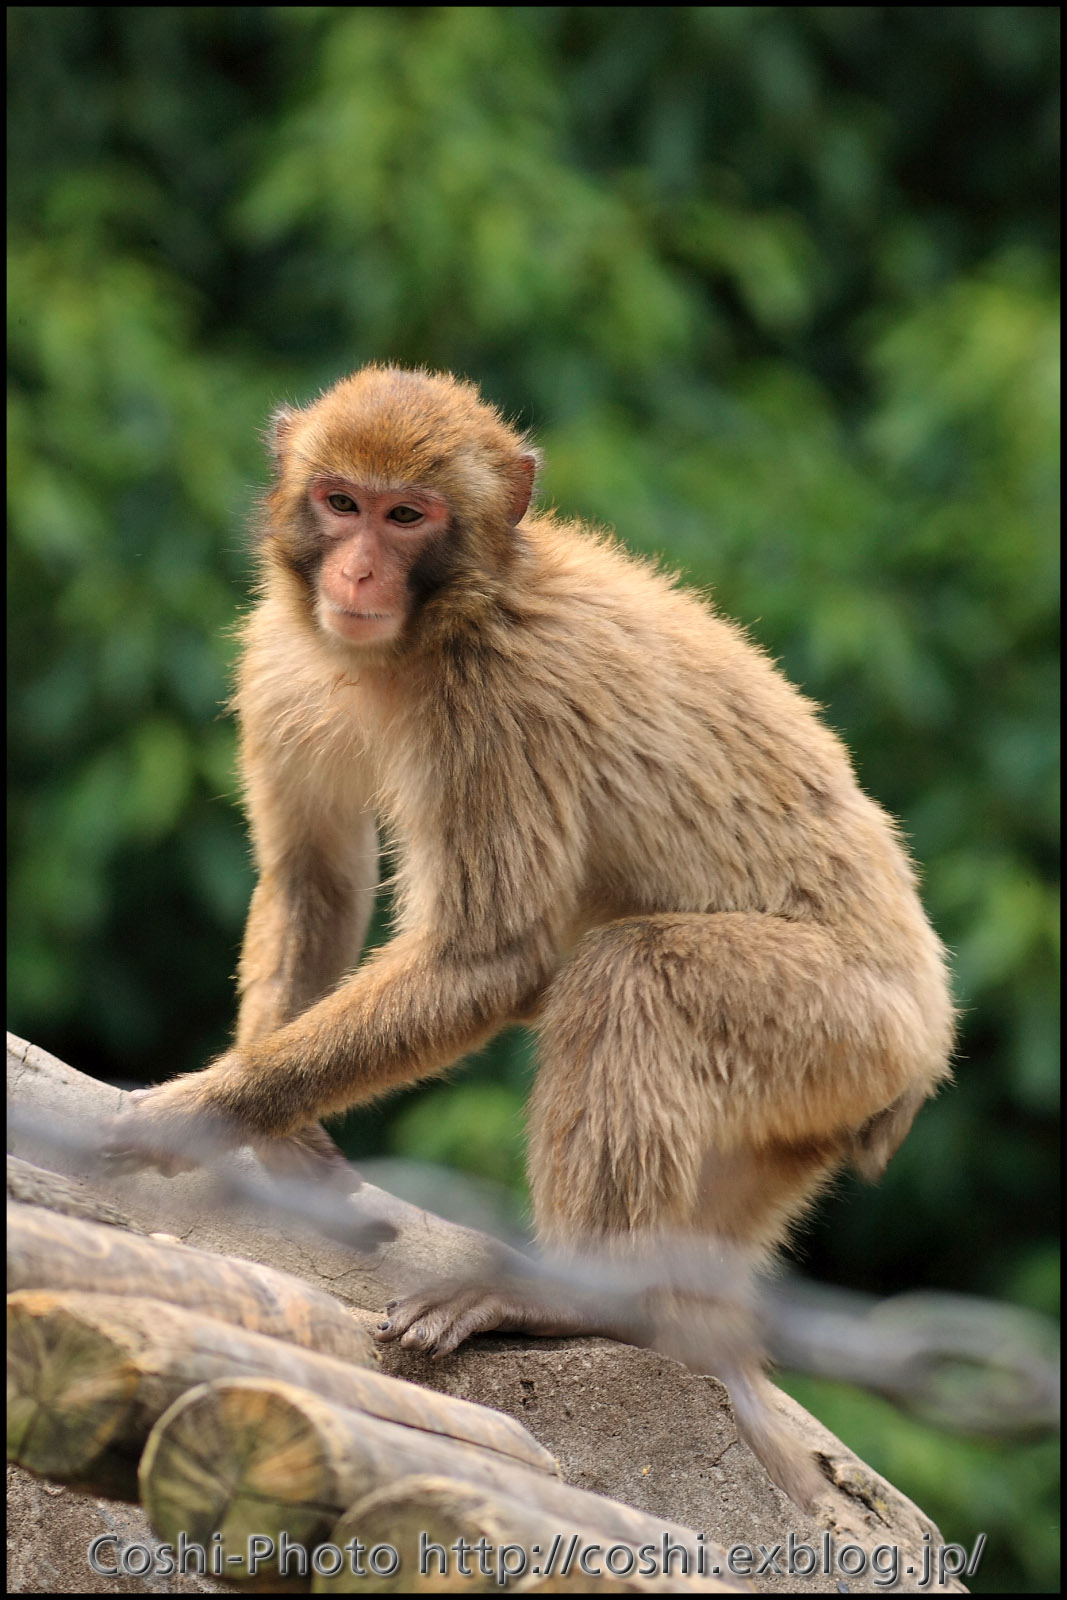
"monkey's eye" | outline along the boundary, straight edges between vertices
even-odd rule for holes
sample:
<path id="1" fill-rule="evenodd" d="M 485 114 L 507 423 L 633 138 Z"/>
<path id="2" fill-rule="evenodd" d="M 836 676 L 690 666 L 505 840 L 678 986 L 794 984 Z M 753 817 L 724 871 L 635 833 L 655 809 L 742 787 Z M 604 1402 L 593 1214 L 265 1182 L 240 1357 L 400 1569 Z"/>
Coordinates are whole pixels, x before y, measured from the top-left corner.
<path id="1" fill-rule="evenodd" d="M 391 519 L 403 525 L 410 525 L 422 518 L 423 513 L 411 506 L 403 505 L 394 508 L 389 514 Z"/>
<path id="2" fill-rule="evenodd" d="M 348 495 L 337 491 L 326 496 L 327 503 L 335 512 L 344 513 L 358 512 L 359 508 L 355 501 Z"/>

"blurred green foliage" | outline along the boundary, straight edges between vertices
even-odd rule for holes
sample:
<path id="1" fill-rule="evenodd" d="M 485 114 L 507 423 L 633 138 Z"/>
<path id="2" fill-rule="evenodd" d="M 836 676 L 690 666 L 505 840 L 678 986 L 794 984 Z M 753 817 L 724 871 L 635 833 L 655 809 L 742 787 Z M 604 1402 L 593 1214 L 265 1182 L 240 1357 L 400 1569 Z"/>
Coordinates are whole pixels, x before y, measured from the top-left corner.
<path id="1" fill-rule="evenodd" d="M 265 475 L 257 431 L 276 400 L 301 400 L 369 358 L 466 372 L 542 439 L 547 498 L 681 567 L 777 654 L 850 741 L 864 785 L 900 816 L 924 867 L 927 905 L 954 954 L 962 1022 L 958 1085 L 924 1113 L 881 1189 L 845 1186 L 801 1246 L 806 1271 L 877 1291 L 934 1283 L 1059 1307 L 1055 1233 L 1058 468 L 1057 171 L 1058 11 L 1043 7 L 70 7 L 10 9 L 10 1025 L 79 1066 L 121 1079 L 157 1078 L 198 1064 L 224 1043 L 233 1005 L 230 981 L 250 879 L 224 706 L 232 622 L 248 589 L 243 523 Z M 1054 1586 L 1052 1454 L 1043 1446 L 968 1445 L 925 1431 L 866 1396 L 802 1391 L 839 1432 L 925 1505 L 951 1540 L 991 1535 L 977 1588 Z M 450 1086 L 431 1085 L 350 1121 L 349 1146 L 449 1162 L 519 1184 L 528 1040 L 512 1033 Z"/>

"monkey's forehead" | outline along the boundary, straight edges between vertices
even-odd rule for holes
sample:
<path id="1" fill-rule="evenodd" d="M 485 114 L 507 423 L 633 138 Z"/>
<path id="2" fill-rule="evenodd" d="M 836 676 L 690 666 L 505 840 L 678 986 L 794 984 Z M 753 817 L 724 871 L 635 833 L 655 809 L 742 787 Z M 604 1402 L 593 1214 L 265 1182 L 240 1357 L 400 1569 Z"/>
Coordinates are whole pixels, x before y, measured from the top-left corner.
<path id="1" fill-rule="evenodd" d="M 275 438 L 284 478 L 295 493 L 309 476 L 336 477 L 375 491 L 420 487 L 442 493 L 455 507 L 462 504 L 472 513 L 493 513 L 497 501 L 506 496 L 525 443 L 479 395 L 474 386 L 447 376 L 389 368 L 367 368 L 339 382 L 306 411 L 287 411 L 276 425 Z"/>
<path id="2" fill-rule="evenodd" d="M 506 425 L 496 408 L 483 399 L 474 385 L 447 375 L 393 368 L 368 367 L 339 382 L 306 413 L 310 432 L 321 448 L 339 451 L 348 459 L 358 456 L 375 478 L 385 480 L 402 468 L 404 478 L 410 477 L 411 468 L 426 470 L 441 466 L 458 454 L 513 456 L 521 437 Z"/>

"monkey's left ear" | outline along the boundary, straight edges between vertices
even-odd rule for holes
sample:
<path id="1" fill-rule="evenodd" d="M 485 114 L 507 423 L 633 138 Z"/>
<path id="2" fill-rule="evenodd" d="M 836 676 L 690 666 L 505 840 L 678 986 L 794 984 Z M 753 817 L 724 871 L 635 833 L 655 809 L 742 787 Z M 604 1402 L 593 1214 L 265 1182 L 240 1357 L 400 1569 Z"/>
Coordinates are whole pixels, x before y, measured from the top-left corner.
<path id="1" fill-rule="evenodd" d="M 511 520 L 513 524 L 519 524 L 528 509 L 533 492 L 537 472 L 541 464 L 540 452 L 529 450 L 519 457 L 516 464 L 517 468 L 511 506 Z"/>
<path id="2" fill-rule="evenodd" d="M 288 447 L 294 425 L 300 413 L 298 409 L 284 404 L 277 407 L 271 414 L 265 433 L 266 443 L 275 465 L 280 466 L 282 458 Z"/>

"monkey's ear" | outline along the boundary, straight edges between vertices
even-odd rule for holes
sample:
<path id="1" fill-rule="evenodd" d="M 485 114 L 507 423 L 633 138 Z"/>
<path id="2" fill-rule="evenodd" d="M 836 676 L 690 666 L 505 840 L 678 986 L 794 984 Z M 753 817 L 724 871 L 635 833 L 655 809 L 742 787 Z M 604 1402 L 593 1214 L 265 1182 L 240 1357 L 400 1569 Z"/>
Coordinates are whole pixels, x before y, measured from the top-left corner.
<path id="1" fill-rule="evenodd" d="M 530 450 L 523 453 L 517 461 L 510 513 L 512 524 L 519 524 L 528 509 L 533 492 L 537 472 L 541 464 L 540 452 Z"/>
<path id="2" fill-rule="evenodd" d="M 277 407 L 271 414 L 265 433 L 266 443 L 275 465 L 279 467 L 287 449 L 295 423 L 300 414 L 298 409 L 284 404 Z"/>

